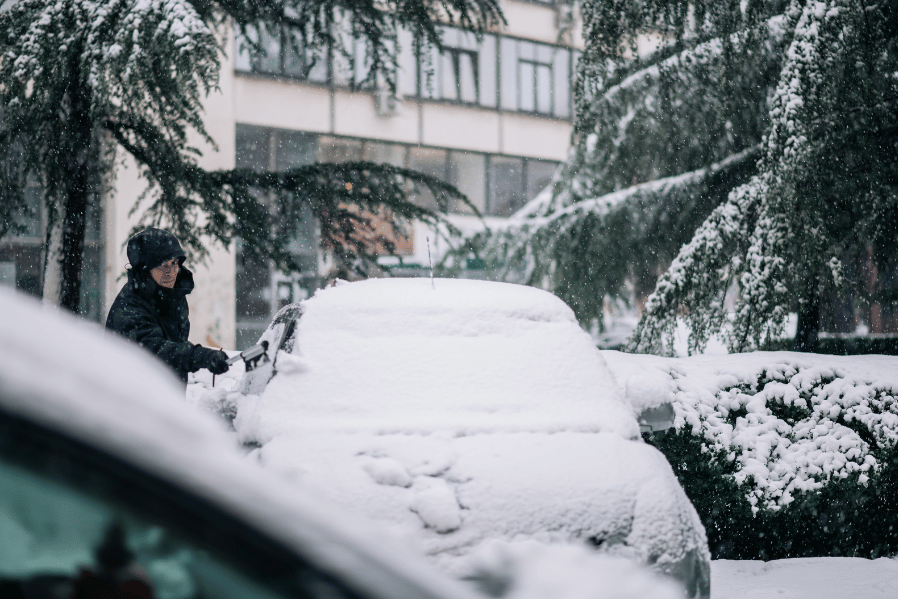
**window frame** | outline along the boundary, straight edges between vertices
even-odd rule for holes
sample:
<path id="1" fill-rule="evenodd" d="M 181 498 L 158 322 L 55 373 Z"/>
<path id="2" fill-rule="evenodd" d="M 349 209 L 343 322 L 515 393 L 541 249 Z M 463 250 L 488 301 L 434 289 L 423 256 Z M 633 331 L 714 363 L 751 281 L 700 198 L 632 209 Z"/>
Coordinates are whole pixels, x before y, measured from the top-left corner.
<path id="1" fill-rule="evenodd" d="M 397 70 L 398 89 L 406 95 L 419 101 L 435 102 L 497 111 L 515 112 L 538 117 L 571 122 L 575 110 L 573 95 L 577 49 L 572 46 L 486 32 L 481 40 L 472 45 L 469 40 L 444 44 L 443 52 L 439 52 L 434 48 L 408 48 L 409 38 L 400 31 L 404 44 L 398 56 L 400 70 L 411 65 L 402 64 L 409 53 L 414 65 L 414 71 L 405 76 Z M 336 89 L 351 89 L 353 83 L 358 84 L 362 76 L 358 69 L 351 73 L 337 75 L 336 57 L 330 48 L 322 52 L 327 74 L 322 80 L 288 74 L 284 68 L 285 45 L 283 41 L 287 28 L 301 26 L 294 23 L 283 28 L 279 53 L 280 70 L 275 73 L 256 69 L 253 65 L 254 58 L 241 48 L 242 41 L 235 37 L 235 73 L 244 76 L 268 77 L 298 81 L 312 85 L 326 86 Z M 521 110 L 520 70 L 522 62 L 532 63 L 535 72 L 540 66 L 548 69 L 549 111 L 539 111 L 539 96 L 534 75 L 533 110 Z M 472 101 L 462 99 L 459 69 L 453 69 L 458 99 L 443 97 L 443 63 L 447 60 L 457 65 L 461 52 L 470 57 L 474 72 L 474 84 L 476 99 Z M 521 44 L 531 44 L 538 55 L 540 47 L 550 49 L 554 57 L 547 62 L 536 59 L 520 58 L 518 49 Z M 508 68 L 506 59 L 510 59 L 514 73 L 513 108 L 503 90 L 503 71 Z M 450 32 L 456 37 L 474 35 L 467 31 L 450 25 L 439 25 L 444 32 Z M 360 40 L 354 38 L 346 41 L 351 45 L 357 60 L 364 59 Z M 484 52 L 485 38 L 491 39 L 489 49 L 494 59 L 487 72 Z M 514 47 L 514 56 L 503 57 L 503 47 Z M 567 77 L 562 78 L 558 60 L 566 64 Z M 534 4 L 549 7 L 553 5 L 533 0 Z M 567 87 L 562 94 L 557 87 L 563 83 Z M 554 56 L 560 51 L 565 54 L 559 59 Z M 248 61 L 250 67 L 240 66 L 244 61 Z M 566 98 L 565 107 L 558 103 Z M 362 90 L 371 91 L 366 85 Z"/>

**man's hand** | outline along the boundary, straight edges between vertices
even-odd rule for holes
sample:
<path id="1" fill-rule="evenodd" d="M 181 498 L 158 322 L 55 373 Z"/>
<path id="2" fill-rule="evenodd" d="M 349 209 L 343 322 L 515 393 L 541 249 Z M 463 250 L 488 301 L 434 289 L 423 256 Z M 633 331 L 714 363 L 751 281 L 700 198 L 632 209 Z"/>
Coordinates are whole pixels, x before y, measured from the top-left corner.
<path id="1" fill-rule="evenodd" d="M 193 362 L 196 370 L 203 368 L 208 369 L 212 374 L 217 375 L 223 374 L 229 370 L 229 366 L 227 362 L 227 356 L 223 350 L 214 350 L 197 345 L 194 348 Z"/>

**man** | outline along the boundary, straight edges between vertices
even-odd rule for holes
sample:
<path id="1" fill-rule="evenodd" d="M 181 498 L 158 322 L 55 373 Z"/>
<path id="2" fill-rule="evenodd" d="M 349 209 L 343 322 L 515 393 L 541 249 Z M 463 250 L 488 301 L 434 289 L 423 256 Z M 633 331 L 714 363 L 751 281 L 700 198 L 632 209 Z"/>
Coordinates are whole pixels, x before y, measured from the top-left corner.
<path id="1" fill-rule="evenodd" d="M 178 240 L 169 232 L 151 227 L 137 234 L 128 241 L 127 254 L 130 265 L 128 280 L 114 301 L 107 317 L 106 328 L 115 331 L 146 348 L 171 367 L 186 384 L 187 374 L 205 368 L 217 375 L 228 371 L 225 353 L 189 343 L 187 339 L 190 327 L 186 297 L 194 288 L 193 273 L 184 267 L 185 254 Z"/>

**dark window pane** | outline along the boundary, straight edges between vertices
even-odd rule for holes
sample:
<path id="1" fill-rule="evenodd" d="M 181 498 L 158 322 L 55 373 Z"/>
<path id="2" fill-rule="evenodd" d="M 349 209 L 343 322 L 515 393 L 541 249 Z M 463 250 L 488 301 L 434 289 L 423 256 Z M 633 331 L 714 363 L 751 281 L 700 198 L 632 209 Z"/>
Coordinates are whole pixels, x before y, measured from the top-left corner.
<path id="1" fill-rule="evenodd" d="M 276 156 L 275 165 L 277 171 L 283 171 L 305 165 L 315 163 L 317 153 L 316 142 L 317 137 L 315 134 L 287 131 L 276 131 Z"/>
<path id="2" fill-rule="evenodd" d="M 552 107 L 552 78 L 551 67 L 544 65 L 536 65 L 536 111 L 543 114 L 550 114 Z"/>
<path id="3" fill-rule="evenodd" d="M 457 68 L 456 64 L 457 54 L 451 50 L 447 50 L 440 56 L 439 72 L 440 80 L 441 98 L 449 100 L 459 100 L 458 89 Z"/>
<path id="4" fill-rule="evenodd" d="M 317 252 L 319 244 L 319 230 L 317 221 L 310 207 L 304 206 L 301 212 L 301 218 L 294 225 L 289 247 L 289 251 L 293 254 L 303 271 L 314 274 L 317 269 Z"/>
<path id="5" fill-rule="evenodd" d="M 523 159 L 499 156 L 490 156 L 489 183 L 489 212 L 494 215 L 501 216 L 509 216 L 526 202 L 524 191 L 523 170 Z"/>
<path id="6" fill-rule="evenodd" d="M 558 165 L 558 163 L 547 161 L 527 160 L 527 182 L 526 197 L 527 201 L 531 200 L 550 184 L 552 176 Z"/>
<path id="7" fill-rule="evenodd" d="M 304 45 L 301 36 L 296 32 L 285 30 L 283 37 L 284 48 L 283 49 L 283 74 L 294 77 L 303 78 L 307 76 L 310 66 L 310 61 L 307 59 Z"/>
<path id="8" fill-rule="evenodd" d="M 398 144 L 385 143 L 368 141 L 364 145 L 363 160 L 383 164 L 389 164 L 398 167 L 404 167 L 406 150 L 405 146 Z"/>
<path id="9" fill-rule="evenodd" d="M 458 53 L 458 69 L 459 97 L 462 101 L 472 103 L 477 102 L 477 91 L 478 87 L 477 80 L 477 54 L 474 52 L 465 52 L 463 51 Z"/>
<path id="10" fill-rule="evenodd" d="M 362 142 L 358 140 L 338 138 L 326 136 L 320 136 L 318 139 L 318 151 L 317 158 L 319 162 L 328 162 L 335 163 L 361 160 L 362 154 Z"/>
<path id="11" fill-rule="evenodd" d="M 535 103 L 534 99 L 536 82 L 535 68 L 535 64 L 531 62 L 522 62 L 519 63 L 519 110 L 524 111 L 531 112 L 535 110 Z"/>
<path id="12" fill-rule="evenodd" d="M 410 147 L 408 153 L 408 168 L 428 174 L 445 181 L 447 177 L 446 167 L 447 155 L 446 151 L 432 148 Z M 420 205 L 433 209 L 438 206 L 429 190 L 419 189 L 413 193 L 412 200 Z"/>
<path id="13" fill-rule="evenodd" d="M 454 151 L 449 154 L 449 182 L 457 187 L 477 208 L 482 214 L 485 210 L 486 180 L 486 156 L 482 154 Z M 474 211 L 466 204 L 459 202 L 450 208 L 453 212 L 470 214 Z"/>
<path id="14" fill-rule="evenodd" d="M 235 162 L 236 168 L 258 171 L 266 171 L 271 169 L 270 152 L 270 130 L 262 128 L 237 124 L 236 129 L 236 151 Z"/>
<path id="15" fill-rule="evenodd" d="M 254 57 L 254 70 L 258 72 L 274 74 L 280 74 L 281 70 L 281 36 L 279 30 L 272 34 L 263 27 L 260 37 L 263 51 Z"/>
<path id="16" fill-rule="evenodd" d="M 253 322 L 266 323 L 270 320 L 271 312 L 270 270 L 267 262 L 257 263 L 248 260 L 244 263 L 241 247 L 242 243 L 238 240 L 238 258 L 236 266 L 236 321 L 241 322 Z"/>

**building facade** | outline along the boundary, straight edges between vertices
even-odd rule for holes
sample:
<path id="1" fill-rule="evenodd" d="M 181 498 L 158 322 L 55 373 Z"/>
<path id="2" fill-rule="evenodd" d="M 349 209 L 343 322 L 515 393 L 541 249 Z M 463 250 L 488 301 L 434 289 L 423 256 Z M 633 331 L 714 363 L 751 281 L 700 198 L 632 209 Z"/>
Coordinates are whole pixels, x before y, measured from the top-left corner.
<path id="1" fill-rule="evenodd" d="M 350 89 L 365 76 L 327 51 L 308 51 L 292 40 L 289 26 L 276 34 L 256 34 L 255 39 L 267 52 L 253 55 L 241 39 L 233 39 L 220 75 L 220 91 L 206 99 L 205 124 L 218 149 L 195 144 L 203 150 L 202 167 L 281 170 L 318 161 L 366 160 L 393 164 L 429 173 L 457 186 L 489 220 L 505 218 L 543 189 L 570 147 L 573 77 L 580 41 L 578 24 L 567 6 L 537 1 L 502 0 L 507 25 L 480 38 L 453 27 L 443 27 L 444 51 L 416 50 L 410 35 L 401 33 L 396 95 L 385 89 Z M 243 264 L 239 239 L 231 248 L 214 247 L 206 264 L 193 264 L 197 288 L 190 297 L 193 342 L 239 350 L 253 343 L 279 307 L 309 295 L 327 277 L 327 265 L 318 252 L 315 222 L 297 223 L 293 249 L 304 269 L 300 275 L 284 276 L 267 264 Z M 125 279 L 125 243 L 136 218 L 129 214 L 145 188 L 133 164 L 126 162 L 117 171 L 114 193 L 99 202 L 91 218 L 84 284 L 84 314 L 101 321 Z M 42 222 L 38 209 L 26 235 L 0 242 L 0 282 L 40 294 Z M 404 273 L 425 272 L 429 252 L 440 253 L 440 241 L 417 225 L 398 248 Z M 457 206 L 450 217 L 461 230 L 476 230 L 484 225 L 466 206 Z M 364 64 L 364 45 L 356 44 L 356 64 Z M 414 199 L 425 204 L 432 200 L 420 195 Z"/>

